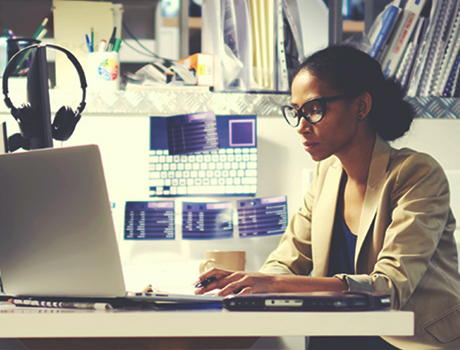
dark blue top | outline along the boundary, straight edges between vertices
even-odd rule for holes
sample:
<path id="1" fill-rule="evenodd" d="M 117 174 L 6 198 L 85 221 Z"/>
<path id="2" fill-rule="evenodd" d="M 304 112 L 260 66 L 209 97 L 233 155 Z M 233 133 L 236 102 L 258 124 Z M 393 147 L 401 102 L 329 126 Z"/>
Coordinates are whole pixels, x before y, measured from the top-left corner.
<path id="1" fill-rule="evenodd" d="M 333 235 L 331 245 L 330 257 L 328 275 L 330 277 L 340 273 L 355 274 L 354 263 L 356 243 L 357 241 L 357 236 L 352 233 L 346 224 L 339 210 L 337 210 L 334 226 Z"/>
<path id="2" fill-rule="evenodd" d="M 352 233 L 346 224 L 340 210 L 337 210 L 335 219 L 332 239 L 328 272 L 328 276 L 331 277 L 340 273 L 355 274 L 354 264 L 357 236 Z M 394 350 L 398 349 L 379 337 L 310 337 L 309 342 L 309 349 L 317 350 L 318 349 L 349 349 L 372 350 Z"/>

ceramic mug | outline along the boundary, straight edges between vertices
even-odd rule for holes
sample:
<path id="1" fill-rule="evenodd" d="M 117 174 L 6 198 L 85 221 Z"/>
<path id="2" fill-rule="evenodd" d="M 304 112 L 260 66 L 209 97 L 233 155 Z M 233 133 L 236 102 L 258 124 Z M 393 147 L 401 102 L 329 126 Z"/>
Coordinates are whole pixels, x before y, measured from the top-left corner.
<path id="1" fill-rule="evenodd" d="M 244 271 L 246 262 L 246 251 L 230 251 L 214 250 L 210 250 L 205 252 L 205 260 L 201 261 L 199 267 L 199 273 L 201 274 L 213 267 L 229 270 L 236 271 Z"/>

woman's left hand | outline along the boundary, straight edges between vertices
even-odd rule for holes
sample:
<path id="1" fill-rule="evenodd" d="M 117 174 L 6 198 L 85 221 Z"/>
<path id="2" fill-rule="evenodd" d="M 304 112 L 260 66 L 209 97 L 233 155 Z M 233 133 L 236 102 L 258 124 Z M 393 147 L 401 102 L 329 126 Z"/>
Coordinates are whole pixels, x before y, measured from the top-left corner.
<path id="1" fill-rule="evenodd" d="M 269 275 L 257 272 L 233 271 L 213 268 L 200 275 L 198 283 L 215 276 L 216 280 L 203 287 L 196 289 L 194 294 L 203 294 L 218 288 L 220 291 L 216 294 L 219 296 L 224 296 L 232 294 L 243 294 L 264 293 L 273 292 L 274 290 L 276 275 Z"/>

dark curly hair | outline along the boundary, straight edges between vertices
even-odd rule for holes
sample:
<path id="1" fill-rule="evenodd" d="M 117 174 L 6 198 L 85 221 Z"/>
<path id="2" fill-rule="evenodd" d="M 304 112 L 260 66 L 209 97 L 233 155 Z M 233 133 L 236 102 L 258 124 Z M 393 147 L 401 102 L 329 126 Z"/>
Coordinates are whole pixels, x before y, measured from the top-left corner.
<path id="1" fill-rule="evenodd" d="M 367 54 L 351 46 L 345 45 L 334 45 L 313 54 L 304 61 L 298 68 L 293 77 L 305 70 L 331 87 L 343 93 L 359 94 L 363 92 L 368 92 L 372 98 L 372 107 L 368 117 L 371 128 L 383 138 L 388 141 L 394 140 L 404 135 L 409 129 L 414 117 L 414 112 L 410 103 L 404 100 L 404 94 L 398 83 L 391 79 L 386 79 L 382 72 L 381 65 Z"/>

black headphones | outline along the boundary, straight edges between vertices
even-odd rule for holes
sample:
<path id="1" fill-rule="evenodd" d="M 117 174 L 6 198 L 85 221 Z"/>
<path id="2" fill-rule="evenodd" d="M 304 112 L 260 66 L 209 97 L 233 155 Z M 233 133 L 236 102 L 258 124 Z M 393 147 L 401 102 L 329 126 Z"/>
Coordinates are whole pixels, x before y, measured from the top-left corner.
<path id="1" fill-rule="evenodd" d="M 8 94 L 8 79 L 11 73 L 17 66 L 18 58 L 26 51 L 40 47 L 49 47 L 64 53 L 73 64 L 79 76 L 82 92 L 82 99 L 75 112 L 69 106 L 63 106 L 58 110 L 52 123 L 52 135 L 55 140 L 62 141 L 68 140 L 74 131 L 77 124 L 86 105 L 86 92 L 87 84 L 85 75 L 82 67 L 77 59 L 71 52 L 60 46 L 52 44 L 41 45 L 37 44 L 26 47 L 16 53 L 9 61 L 5 69 L 3 76 L 3 91 L 5 103 L 10 110 L 13 117 L 17 120 L 20 127 L 21 133 L 22 137 L 26 142 L 31 137 L 35 136 L 33 112 L 30 103 L 23 103 L 18 109 L 14 106 Z"/>

